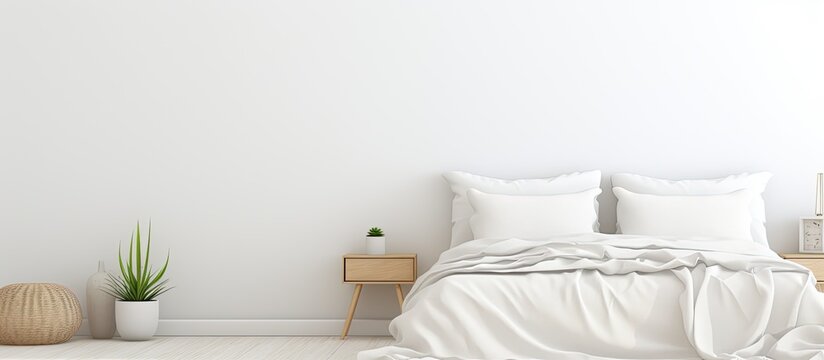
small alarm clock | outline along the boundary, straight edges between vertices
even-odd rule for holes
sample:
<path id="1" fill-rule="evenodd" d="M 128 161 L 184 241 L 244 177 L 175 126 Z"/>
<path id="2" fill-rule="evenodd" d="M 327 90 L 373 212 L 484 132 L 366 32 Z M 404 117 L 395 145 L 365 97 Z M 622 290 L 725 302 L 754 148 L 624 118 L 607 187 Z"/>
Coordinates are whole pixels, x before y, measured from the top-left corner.
<path id="1" fill-rule="evenodd" d="M 824 244 L 822 244 L 822 235 L 824 235 L 824 216 L 816 216 L 814 217 L 801 217 L 799 224 L 799 251 L 803 253 L 824 253 Z"/>

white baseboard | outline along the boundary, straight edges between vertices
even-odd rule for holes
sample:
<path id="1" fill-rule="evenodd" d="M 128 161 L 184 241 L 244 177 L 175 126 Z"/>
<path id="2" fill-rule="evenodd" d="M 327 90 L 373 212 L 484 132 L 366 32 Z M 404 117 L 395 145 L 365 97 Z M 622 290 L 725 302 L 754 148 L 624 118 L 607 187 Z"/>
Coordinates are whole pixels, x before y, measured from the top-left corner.
<path id="1" fill-rule="evenodd" d="M 270 320 L 160 320 L 157 333 L 158 336 L 340 336 L 345 320 L 331 319 L 304 319 L 289 320 L 274 319 Z M 389 336 L 388 327 L 391 320 L 379 320 L 353 319 L 349 335 L 374 336 Z M 89 332 L 87 320 L 85 318 L 77 335 L 88 336 Z"/>

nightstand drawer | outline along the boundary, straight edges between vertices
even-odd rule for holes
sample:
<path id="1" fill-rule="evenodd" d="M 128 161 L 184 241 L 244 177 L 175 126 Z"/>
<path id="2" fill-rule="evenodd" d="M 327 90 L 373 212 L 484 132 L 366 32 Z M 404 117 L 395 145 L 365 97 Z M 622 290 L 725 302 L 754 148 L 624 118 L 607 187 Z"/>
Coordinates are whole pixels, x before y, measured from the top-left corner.
<path id="1" fill-rule="evenodd" d="M 806 259 L 790 258 L 789 260 L 805 267 L 811 270 L 815 277 L 819 281 L 824 281 L 824 262 L 820 259 Z"/>
<path id="2" fill-rule="evenodd" d="M 415 258 L 344 258 L 344 282 L 389 282 L 393 283 L 404 282 L 414 282 L 415 278 Z"/>

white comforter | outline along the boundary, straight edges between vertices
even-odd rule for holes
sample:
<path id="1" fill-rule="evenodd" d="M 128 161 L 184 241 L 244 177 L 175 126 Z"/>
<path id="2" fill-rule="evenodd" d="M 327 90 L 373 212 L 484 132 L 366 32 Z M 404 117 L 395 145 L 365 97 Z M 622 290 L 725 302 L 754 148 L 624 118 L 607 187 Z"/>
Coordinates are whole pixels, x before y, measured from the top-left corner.
<path id="1" fill-rule="evenodd" d="M 815 291 L 813 276 L 803 267 L 781 259 L 773 252 L 759 245 L 737 241 L 666 239 L 620 235 L 589 234 L 536 241 L 483 239 L 469 242 L 445 252 L 434 266 L 418 280 L 406 300 L 403 313 L 390 324 L 390 331 L 397 340 L 396 345 L 359 353 L 359 359 L 627 359 L 824 359 L 824 296 Z"/>

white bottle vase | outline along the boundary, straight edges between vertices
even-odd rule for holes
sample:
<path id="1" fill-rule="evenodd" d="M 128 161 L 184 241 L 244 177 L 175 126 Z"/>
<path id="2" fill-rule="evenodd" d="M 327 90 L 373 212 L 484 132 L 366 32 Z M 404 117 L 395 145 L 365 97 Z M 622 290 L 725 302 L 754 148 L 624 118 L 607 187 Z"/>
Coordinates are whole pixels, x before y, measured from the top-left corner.
<path id="1" fill-rule="evenodd" d="M 366 236 L 366 251 L 368 255 L 384 255 L 386 252 L 386 243 L 385 236 Z"/>
<path id="2" fill-rule="evenodd" d="M 115 298 L 100 289 L 106 284 L 108 278 L 103 261 L 99 261 L 98 272 L 88 278 L 86 290 L 87 314 L 91 336 L 95 339 L 110 339 L 114 336 L 115 330 Z"/>
<path id="3" fill-rule="evenodd" d="M 159 303 L 157 300 L 147 301 L 127 301 L 117 300 L 115 305 L 117 330 L 123 340 L 132 341 L 139 341 L 150 340 L 154 335 L 158 327 L 159 315 Z"/>

